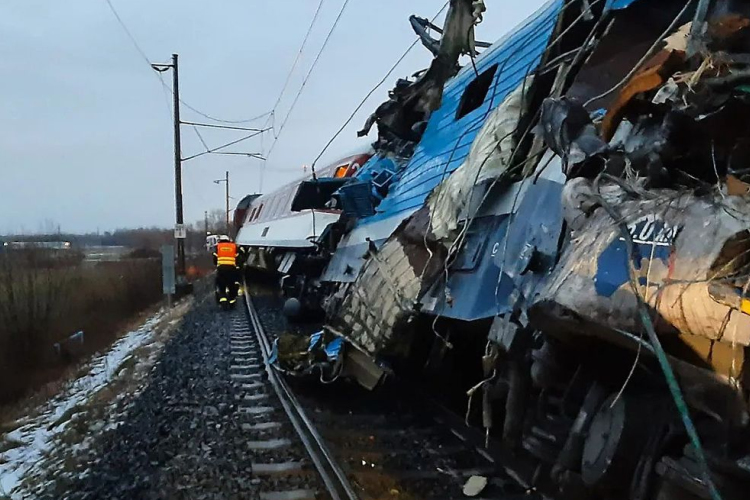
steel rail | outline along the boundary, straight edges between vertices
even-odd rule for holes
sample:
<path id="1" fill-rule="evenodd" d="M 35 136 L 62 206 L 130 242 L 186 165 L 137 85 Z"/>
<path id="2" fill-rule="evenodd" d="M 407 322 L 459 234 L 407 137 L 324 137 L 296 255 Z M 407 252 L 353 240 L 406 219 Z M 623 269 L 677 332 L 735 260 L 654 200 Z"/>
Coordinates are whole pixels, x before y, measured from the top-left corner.
<path id="1" fill-rule="evenodd" d="M 337 462 L 319 433 L 307 415 L 302 406 L 284 379 L 270 364 L 271 344 L 250 297 L 246 292 L 244 297 L 251 325 L 259 341 L 268 379 L 292 425 L 299 436 L 315 467 L 322 479 L 331 496 L 335 500 L 359 500 L 359 497 L 349 481 L 346 474 Z"/>

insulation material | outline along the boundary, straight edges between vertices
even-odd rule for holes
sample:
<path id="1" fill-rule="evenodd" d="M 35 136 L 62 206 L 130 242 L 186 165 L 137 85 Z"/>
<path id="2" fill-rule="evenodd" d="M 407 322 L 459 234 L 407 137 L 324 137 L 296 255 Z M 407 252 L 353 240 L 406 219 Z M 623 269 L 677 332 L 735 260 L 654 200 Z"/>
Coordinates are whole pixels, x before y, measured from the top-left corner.
<path id="1" fill-rule="evenodd" d="M 469 201 L 474 187 L 488 179 L 498 177 L 506 171 L 515 147 L 514 132 L 522 115 L 524 103 L 524 93 L 533 84 L 533 77 L 528 77 L 489 115 L 484 125 L 472 145 L 470 152 L 465 161 L 449 178 L 437 187 L 427 202 L 432 217 L 431 222 L 431 229 L 436 238 L 440 240 L 452 239 L 457 229 L 461 214 Z"/>
<path id="2" fill-rule="evenodd" d="M 461 213 L 470 199 L 474 186 L 488 179 L 502 175 L 506 170 L 515 145 L 513 135 L 522 114 L 523 93 L 532 82 L 529 77 L 491 113 L 473 144 L 466 161 L 435 189 L 425 206 L 401 226 L 379 251 L 371 254 L 356 281 L 351 286 L 337 315 L 343 330 L 350 332 L 347 339 L 366 353 L 373 356 L 403 352 L 403 345 L 408 345 L 408 338 L 398 338 L 398 328 L 412 317 L 417 300 L 443 268 L 442 263 L 455 237 Z"/>
<path id="3" fill-rule="evenodd" d="M 748 254 L 750 249 L 750 203 L 745 198 L 716 195 L 699 196 L 687 191 L 666 190 L 652 190 L 641 198 L 619 191 L 619 202 L 611 204 L 622 217 L 633 239 L 633 269 L 639 292 L 650 307 L 658 333 L 662 335 L 686 334 L 742 345 L 750 345 L 750 317 L 743 312 L 743 290 L 747 281 Z M 575 204 L 564 211 L 577 230 L 572 235 L 559 264 L 535 302 L 534 311 L 553 320 L 552 324 L 573 326 L 578 334 L 587 331 L 586 324 L 593 333 L 600 327 L 637 332 L 641 327 L 637 311 L 637 302 L 632 290 L 626 242 L 620 226 L 614 223 L 611 215 L 601 206 L 592 211 L 585 225 L 580 222 L 585 213 L 581 199 L 587 191 L 584 181 L 576 181 L 577 196 L 563 196 L 564 201 Z M 607 198 L 613 199 L 613 186 L 609 185 Z"/>
<path id="4" fill-rule="evenodd" d="M 400 336 L 402 326 L 411 320 L 418 297 L 422 294 L 425 283 L 431 283 L 433 278 L 441 269 L 445 254 L 427 234 L 430 215 L 424 207 L 404 222 L 379 250 L 372 249 L 356 281 L 350 285 L 332 323 L 333 328 L 347 333 L 347 340 L 364 353 L 374 357 L 381 355 L 404 355 L 408 350 L 411 341 L 405 334 Z"/>

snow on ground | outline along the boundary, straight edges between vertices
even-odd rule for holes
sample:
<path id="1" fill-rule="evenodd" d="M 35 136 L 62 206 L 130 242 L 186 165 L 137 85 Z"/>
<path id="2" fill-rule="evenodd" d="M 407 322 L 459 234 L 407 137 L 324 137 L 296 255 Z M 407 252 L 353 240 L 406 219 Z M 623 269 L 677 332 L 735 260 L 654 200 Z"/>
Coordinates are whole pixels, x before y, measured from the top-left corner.
<path id="1" fill-rule="evenodd" d="M 99 356 L 90 361 L 87 373 L 79 378 L 70 382 L 61 392 L 36 412 L 34 417 L 27 417 L 19 421 L 20 427 L 0 438 L 0 449 L 12 448 L 0 454 L 0 496 L 9 495 L 13 500 L 23 498 L 17 489 L 23 479 L 39 464 L 54 445 L 54 438 L 63 432 L 70 421 L 70 415 L 113 380 L 121 366 L 132 357 L 135 350 L 153 341 L 156 327 L 167 314 L 163 309 L 150 318 L 139 328 L 127 334 L 115 343 L 107 353 Z"/>

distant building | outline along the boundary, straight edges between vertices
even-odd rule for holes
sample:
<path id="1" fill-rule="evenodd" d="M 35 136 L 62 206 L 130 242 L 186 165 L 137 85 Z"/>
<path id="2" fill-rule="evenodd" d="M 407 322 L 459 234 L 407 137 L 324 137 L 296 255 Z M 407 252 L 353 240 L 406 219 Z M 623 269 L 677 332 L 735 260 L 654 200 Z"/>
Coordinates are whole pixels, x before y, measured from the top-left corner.
<path id="1" fill-rule="evenodd" d="M 33 241 L 7 241 L 2 243 L 5 250 L 10 250 L 34 248 L 53 250 L 72 250 L 72 244 L 68 241 L 47 241 L 43 242 Z"/>

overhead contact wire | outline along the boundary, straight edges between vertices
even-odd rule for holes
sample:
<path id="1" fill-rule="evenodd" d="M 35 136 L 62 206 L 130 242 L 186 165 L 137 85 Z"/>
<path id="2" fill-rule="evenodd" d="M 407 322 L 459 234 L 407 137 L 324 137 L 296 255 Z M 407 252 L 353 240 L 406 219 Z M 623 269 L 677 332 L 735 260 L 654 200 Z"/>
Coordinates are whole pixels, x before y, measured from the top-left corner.
<path id="1" fill-rule="evenodd" d="M 296 95 L 278 131 L 266 157 L 270 157 L 275 148 L 276 145 L 302 94 L 310 77 L 314 71 L 332 36 L 350 1 L 351 0 L 345 0 L 336 18 L 323 43 L 304 79 L 299 90 Z"/>
<path id="2" fill-rule="evenodd" d="M 275 113 L 281 101 L 290 81 L 309 39 L 311 33 L 319 16 L 322 7 L 325 0 L 320 0 L 306 34 L 301 45 L 293 63 L 288 73 L 281 91 L 272 109 L 271 113 Z"/>
<path id="3" fill-rule="evenodd" d="M 136 50 L 149 67 L 152 67 L 152 63 L 145 52 L 142 48 L 117 11 L 111 0 L 105 0 L 111 12 L 129 39 Z M 239 120 L 227 120 L 214 117 L 194 107 L 180 98 L 179 102 L 188 109 L 203 117 L 217 122 L 231 124 L 239 124 L 252 122 L 271 114 L 271 110 L 262 114 L 251 118 Z M 162 86 L 173 94 L 174 90 L 170 87 L 159 77 L 159 81 Z"/>
<path id="4" fill-rule="evenodd" d="M 365 96 L 333 136 L 327 143 L 312 163 L 311 169 L 314 173 L 315 166 L 331 145 L 351 122 L 356 115 L 373 94 L 380 88 L 412 50 L 419 42 L 421 38 L 416 38 L 382 78 Z M 438 12 L 431 20 L 432 23 L 438 18 L 451 2 L 447 1 Z"/>

